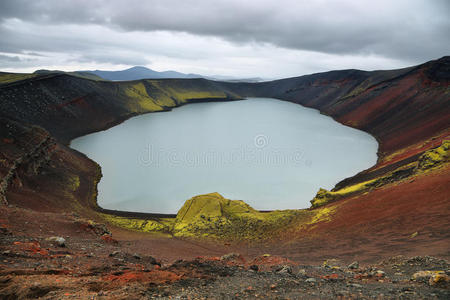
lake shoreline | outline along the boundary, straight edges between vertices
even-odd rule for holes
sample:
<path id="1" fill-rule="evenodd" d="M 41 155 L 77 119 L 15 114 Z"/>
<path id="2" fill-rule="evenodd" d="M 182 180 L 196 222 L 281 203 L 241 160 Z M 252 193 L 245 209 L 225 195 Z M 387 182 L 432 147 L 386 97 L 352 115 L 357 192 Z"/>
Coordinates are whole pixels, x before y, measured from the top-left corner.
<path id="1" fill-rule="evenodd" d="M 317 147 L 311 146 L 304 140 L 305 134 L 310 135 L 309 133 L 306 133 L 307 128 L 312 128 L 316 131 L 314 135 L 318 135 L 323 126 L 337 126 L 334 130 L 338 130 L 337 137 L 333 136 L 326 138 L 328 143 L 334 144 L 328 139 L 337 139 L 336 141 L 341 139 L 340 135 L 345 133 L 354 138 L 358 137 L 367 136 L 363 132 L 340 124 L 331 118 L 322 114 L 316 109 L 306 107 L 285 101 L 280 101 L 279 99 L 265 98 L 256 98 L 248 97 L 248 99 L 236 101 L 246 103 L 237 105 L 246 109 L 244 113 L 237 108 L 232 110 L 233 122 L 228 124 L 228 117 L 223 117 L 225 120 L 222 127 L 228 127 L 232 124 L 240 129 L 237 132 L 242 135 L 243 128 L 247 135 L 246 139 L 241 138 L 240 143 L 236 141 L 236 135 L 233 136 L 234 148 L 227 142 L 219 146 L 207 146 L 196 148 L 198 150 L 190 150 L 181 146 L 167 146 L 166 149 L 175 149 L 175 152 L 171 153 L 177 155 L 177 159 L 181 159 L 181 164 L 186 163 L 191 164 L 190 168 L 207 168 L 208 172 L 214 172 L 217 167 L 221 168 L 220 172 L 228 171 L 230 175 L 234 173 L 228 170 L 227 159 L 229 157 L 234 157 L 231 160 L 231 164 L 242 169 L 243 166 L 250 165 L 254 168 L 261 167 L 265 165 L 269 165 L 269 168 L 279 164 L 278 169 L 283 169 L 283 174 L 286 170 L 290 170 L 295 167 L 298 168 L 303 168 L 307 172 L 311 172 L 311 163 L 313 162 L 322 166 L 328 168 L 329 164 L 325 162 L 329 157 L 321 158 L 315 154 L 317 151 Z M 176 110 L 171 110 L 171 112 L 175 112 L 178 116 L 166 115 L 152 115 L 152 120 L 164 119 L 170 119 L 178 124 L 174 127 L 184 126 L 187 124 L 192 127 L 192 122 L 198 122 L 191 117 L 194 116 L 213 120 L 213 123 L 222 122 L 216 120 L 222 118 L 222 114 L 226 114 L 226 110 L 230 108 L 231 103 L 229 102 L 224 106 L 218 103 L 215 104 L 220 105 L 222 111 L 213 113 L 205 113 L 208 109 L 213 111 L 219 109 L 214 103 L 208 102 L 204 108 L 204 106 L 189 107 L 185 113 L 185 108 L 180 111 L 181 107 L 176 107 Z M 198 125 L 200 129 L 189 129 L 177 128 L 175 131 L 175 136 L 171 138 L 167 137 L 163 138 L 168 141 L 168 145 L 172 145 L 170 141 L 180 139 L 176 137 L 181 131 L 182 140 L 186 142 L 191 140 L 195 140 L 195 134 L 192 136 L 192 132 L 196 133 L 201 131 L 202 126 Z M 271 208 L 264 206 L 256 207 L 259 205 L 248 200 L 253 197 L 226 195 L 232 199 L 242 199 L 261 210 L 269 211 L 275 209 L 304 209 L 295 205 L 282 207 L 281 206 Z M 177 199 L 183 199 L 183 201 L 194 195 L 216 191 L 223 192 L 217 188 L 213 188 L 214 184 L 206 184 L 209 188 L 202 191 L 187 194 L 183 197 L 173 197 Z M 135 123 L 143 121 L 136 121 L 135 117 L 127 120 L 128 124 L 133 123 L 133 125 L 122 124 L 116 128 L 123 126 L 132 126 L 129 132 L 135 134 L 144 126 L 142 125 L 135 125 Z M 279 132 L 283 132 L 284 135 L 291 134 L 292 136 L 288 144 L 279 146 L 275 143 L 278 138 Z M 248 120 L 247 114 L 247 110 L 252 111 L 252 114 L 256 115 L 255 119 L 261 127 L 263 129 L 259 129 L 256 125 L 251 124 L 255 121 Z M 214 141 L 214 135 L 222 130 L 220 125 L 218 130 L 217 128 L 209 133 L 201 133 L 206 136 L 210 136 Z M 228 131 L 232 129 L 226 128 L 228 129 L 218 135 L 222 135 L 219 140 L 225 138 L 231 138 Z M 291 177 L 284 175 L 285 177 L 284 182 L 293 179 L 297 181 L 303 177 L 294 175 Z M 318 188 L 310 192 L 310 196 L 307 197 L 308 205 L 303 204 L 307 207 L 309 206 L 309 202 L 314 196 Z M 102 151 L 101 154 L 90 158 L 101 163 L 104 151 Z M 183 203 L 181 201 L 178 208 L 172 209 L 172 212 L 158 212 L 158 213 L 173 215 Z M 161 151 L 165 148 L 160 148 L 158 153 L 158 146 L 154 146 L 155 150 L 152 147 L 152 153 L 156 151 L 156 154 L 164 153 L 168 151 Z M 118 209 L 115 207 L 107 206 L 103 209 L 114 211 L 122 211 L 122 208 Z M 146 213 L 146 212 L 136 208 L 134 209 L 124 209 L 129 212 L 132 211 Z M 164 125 L 152 125 L 158 128 L 163 128 L 167 129 L 168 124 Z M 357 142 L 357 146 L 353 145 L 355 142 L 351 142 L 352 148 L 360 147 L 361 142 Z M 351 171 L 353 175 L 357 173 L 362 169 L 367 169 L 367 167 L 363 167 L 357 171 Z M 368 136 L 374 140 L 374 144 L 378 150 L 378 145 L 375 140 L 369 134 Z M 167 154 L 163 154 L 162 161 L 168 159 Z M 330 188 L 331 183 L 325 184 L 325 183 L 320 185 Z M 303 135 L 303 138 L 294 138 L 297 134 Z M 127 144 L 123 138 L 118 138 L 123 144 Z M 340 181 L 342 179 L 334 179 L 333 185 Z M 353 157 L 356 158 L 360 154 L 357 150 Z M 314 127 L 315 122 L 323 123 L 323 125 L 318 125 Z M 123 169 L 128 167 L 127 163 L 120 168 Z M 263 143 L 261 147 L 255 144 L 258 142 Z M 280 126 L 285 126 L 285 129 L 276 129 Z M 282 124 L 286 122 L 290 122 L 290 126 Z M 120 157 L 127 157 L 127 154 L 123 153 Z M 113 144 L 112 142 L 110 148 L 118 147 Z M 216 156 L 208 157 L 209 152 Z M 180 118 L 188 118 L 184 121 L 180 121 Z M 203 141 L 198 139 L 195 143 L 200 143 Z M 340 170 L 341 167 L 335 167 L 334 170 Z M 271 199 L 279 199 L 279 196 L 275 196 Z M 147 139 L 154 141 L 157 136 L 156 137 Z M 151 159 L 161 160 L 161 158 L 157 157 Z M 274 118 L 280 118 L 279 121 L 274 121 Z M 175 165 L 169 165 L 168 168 L 173 168 Z M 252 178 L 254 175 L 249 174 L 248 178 Z M 334 160 L 330 160 L 330 165 L 332 165 Z M 349 177 L 345 175 L 339 178 L 345 178 Z M 347 168 L 348 163 L 346 164 L 341 164 Z M 240 125 L 234 123 L 245 122 Z M 297 125 L 293 125 L 292 122 L 297 122 Z M 374 160 L 378 159 L 375 153 Z M 320 172 L 315 171 L 318 177 Z M 319 142 L 315 137 L 314 139 L 318 144 Z M 149 211 L 150 215 L 154 213 L 153 211 Z M 260 137 L 259 141 L 253 140 Z M 204 159 L 210 160 L 203 163 Z M 153 130 L 150 126 L 147 130 Z M 165 169 L 159 169 L 161 171 L 165 172 Z M 155 186 L 161 186 L 164 182 L 160 184 Z M 257 128 L 250 128 L 255 125 Z M 263 197 L 256 197 L 258 200 Z M 312 121 L 307 121 L 309 117 Z M 351 164 L 356 164 L 352 160 Z M 204 178 L 204 180 L 208 180 L 210 178 Z M 161 199 L 161 197 L 156 197 L 157 199 Z M 99 206 L 105 206 L 103 203 Z M 273 108 L 266 106 L 270 106 L 273 105 Z M 262 186 L 266 186 L 269 182 L 267 183 Z M 253 130 L 251 134 L 249 130 Z M 336 148 L 336 144 L 332 147 Z M 377 163 L 373 160 L 373 164 Z M 346 174 L 350 174 L 348 170 Z M 303 179 L 307 181 L 311 179 Z M 155 183 L 150 180 L 153 185 Z M 121 213 L 113 213 L 117 215 Z M 273 200 L 274 204 L 277 201 Z M 206 110 L 204 113 L 200 112 Z M 119 131 L 117 128 L 115 132 Z M 166 136 L 167 132 L 163 134 Z M 226 149 L 230 150 L 228 153 Z M 217 182 L 224 182 L 220 180 Z M 224 180 L 227 178 L 225 175 Z M 296 112 L 299 115 L 295 115 Z M 180 117 L 186 115 L 186 117 Z M 119 129 L 122 131 L 125 129 Z M 310 157 L 306 157 L 308 154 Z M 215 163 L 219 165 L 214 165 Z"/>

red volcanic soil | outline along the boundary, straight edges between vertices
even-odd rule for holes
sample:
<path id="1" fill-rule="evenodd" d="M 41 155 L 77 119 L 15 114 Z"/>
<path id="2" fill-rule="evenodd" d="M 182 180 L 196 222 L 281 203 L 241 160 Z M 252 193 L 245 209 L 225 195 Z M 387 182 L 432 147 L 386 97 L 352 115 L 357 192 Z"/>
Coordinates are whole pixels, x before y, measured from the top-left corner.
<path id="1" fill-rule="evenodd" d="M 417 155 L 422 153 L 427 150 L 440 146 L 444 140 L 450 140 L 450 129 L 449 129 L 435 136 L 428 140 L 419 142 L 419 143 L 410 146 L 396 153 L 391 154 L 390 157 L 384 157 L 372 168 L 369 170 L 374 170 L 379 169 L 386 166 L 391 165 L 406 159 Z"/>
<path id="2" fill-rule="evenodd" d="M 448 215 L 450 208 L 450 165 L 446 167 L 428 174 L 409 179 L 405 182 L 391 184 L 362 195 L 347 198 L 328 205 L 329 208 L 336 208 L 336 212 L 328 222 L 322 222 L 300 233 L 292 235 L 292 242 L 287 245 L 277 249 L 274 253 L 286 256 L 294 260 L 302 262 L 313 261 L 317 262 L 328 257 L 338 257 L 346 261 L 357 259 L 361 261 L 373 262 L 391 255 L 433 255 L 450 259 L 450 219 Z"/>
<path id="3" fill-rule="evenodd" d="M 117 228 L 111 228 L 113 239 L 104 239 L 86 225 L 86 221 L 72 214 L 45 213 L 14 207 L 0 208 L 0 299 L 22 299 L 42 297 L 52 299 L 142 299 L 171 297 L 185 299 L 318 299 L 372 299 L 376 298 L 389 299 L 425 299 L 431 296 L 435 299 L 448 299 L 450 277 L 444 273 L 440 276 L 411 281 L 414 273 L 425 270 L 448 270 L 450 266 L 447 262 L 433 257 L 412 257 L 398 256 L 382 261 L 376 259 L 400 254 L 435 253 L 440 256 L 448 257 L 448 247 L 439 242 L 448 237 L 448 220 L 441 221 L 443 228 L 435 230 L 433 222 L 429 223 L 422 220 L 417 223 L 423 229 L 413 238 L 409 233 L 418 228 L 412 225 L 393 235 L 388 229 L 392 225 L 401 226 L 416 214 L 410 212 L 404 220 L 397 221 L 389 219 L 392 215 L 386 211 L 382 217 L 368 217 L 371 213 L 389 210 L 383 204 L 362 214 L 356 212 L 364 206 L 353 205 L 349 200 L 343 200 L 341 213 L 349 216 L 338 215 L 329 223 L 319 223 L 317 227 L 311 228 L 306 237 L 295 236 L 295 242 L 275 245 L 268 244 L 248 246 L 186 241 L 146 234 L 128 232 Z M 65 247 L 59 247 L 45 239 L 53 235 L 66 238 Z M 422 190 L 421 184 L 436 183 L 437 175 L 417 182 L 413 191 Z M 403 200 L 393 205 L 394 211 L 410 207 Z M 345 222 L 360 228 L 351 235 L 345 228 Z M 438 208 L 431 213 L 425 213 L 424 217 L 440 218 Z M 346 266 L 354 260 L 360 261 L 360 265 L 353 269 Z M 372 197 L 365 200 L 374 205 L 378 201 Z M 365 217 L 374 224 L 373 228 L 367 224 Z M 431 201 L 438 206 L 440 201 Z M 268 252 L 273 255 L 261 255 Z"/>

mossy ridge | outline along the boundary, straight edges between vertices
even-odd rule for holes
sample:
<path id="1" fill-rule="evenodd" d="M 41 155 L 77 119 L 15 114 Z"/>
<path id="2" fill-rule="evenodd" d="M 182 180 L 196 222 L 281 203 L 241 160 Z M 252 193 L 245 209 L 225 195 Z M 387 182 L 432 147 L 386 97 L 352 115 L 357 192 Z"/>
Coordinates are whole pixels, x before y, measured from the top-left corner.
<path id="1" fill-rule="evenodd" d="M 317 223 L 330 221 L 338 207 L 327 207 L 311 210 L 302 209 L 294 210 L 278 210 L 267 212 L 261 212 L 254 209 L 243 201 L 226 199 L 217 192 L 193 197 L 185 202 L 175 218 L 147 219 L 120 217 L 99 212 L 100 217 L 112 225 L 134 231 L 163 234 L 181 238 L 205 238 L 218 240 L 255 242 L 270 239 L 281 239 L 285 235 L 314 227 Z"/>
<path id="2" fill-rule="evenodd" d="M 425 139 L 413 144 L 406 147 L 393 152 L 388 155 L 384 154 L 385 153 L 381 154 L 380 159 L 377 165 L 370 169 L 372 170 L 376 170 L 385 166 L 393 160 L 398 160 L 399 157 L 405 158 L 410 152 L 409 156 L 415 153 L 418 153 L 429 150 L 436 146 L 436 144 L 440 142 L 441 144 L 445 142 L 449 135 L 448 129 L 441 132 L 431 137 Z"/>
<path id="3" fill-rule="evenodd" d="M 17 73 L 10 73 L 0 72 L 0 84 L 5 84 L 27 79 L 32 78 L 37 76 L 37 74 Z"/>
<path id="4" fill-rule="evenodd" d="M 160 88 L 154 81 L 148 80 L 144 80 L 143 83 L 145 87 L 146 93 L 152 97 L 155 103 L 162 107 L 167 109 L 168 108 L 176 107 L 178 104 L 176 99 L 174 98 L 163 89 Z"/>
<path id="5" fill-rule="evenodd" d="M 148 95 L 145 87 L 142 82 L 138 82 L 130 85 L 126 85 L 123 90 L 124 94 L 130 99 L 127 103 L 128 109 L 132 112 L 136 113 L 145 112 L 151 112 L 160 111 L 164 110 L 160 105 L 156 104 L 154 99 Z"/>
<path id="6" fill-rule="evenodd" d="M 417 176 L 435 169 L 446 163 L 448 163 L 450 155 L 450 140 L 444 140 L 439 147 L 434 148 L 424 152 L 417 161 L 410 163 L 399 168 L 380 177 L 353 185 L 351 185 L 335 191 L 331 191 L 321 188 L 316 195 L 311 201 L 311 208 L 315 208 L 320 207 L 346 196 L 367 191 L 371 189 L 383 186 L 387 184 L 399 181 L 412 176 Z"/>
<path id="7" fill-rule="evenodd" d="M 118 227 L 140 232 L 157 233 L 169 234 L 174 223 L 174 219 L 167 218 L 163 218 L 158 220 L 148 220 L 129 218 L 116 216 L 108 214 L 100 213 L 100 217 L 104 219 L 107 222 Z"/>
<path id="8" fill-rule="evenodd" d="M 128 108 L 131 112 L 135 113 L 154 112 L 166 110 L 184 104 L 204 99 L 212 100 L 217 99 L 219 100 L 240 98 L 236 95 L 232 95 L 208 85 L 199 87 L 184 85 L 178 86 L 177 82 L 160 80 L 143 80 L 136 82 L 125 82 L 120 85 L 122 94 L 123 94 L 129 99 L 127 103 Z"/>
<path id="9" fill-rule="evenodd" d="M 427 151 L 419 157 L 418 164 L 418 169 L 423 170 L 425 170 L 430 169 L 448 161 L 448 160 L 450 156 L 450 140 L 444 140 L 440 146 L 434 149 L 429 150 Z"/>
<path id="10" fill-rule="evenodd" d="M 222 90 L 216 88 L 212 85 L 208 84 L 203 84 L 199 86 L 190 86 L 189 81 L 187 80 L 147 80 L 147 82 L 161 91 L 169 98 L 175 100 L 177 104 L 184 104 L 189 102 L 189 100 L 206 99 L 226 99 L 230 96 Z M 237 95 L 233 95 L 234 97 L 239 98 Z"/>
<path id="11" fill-rule="evenodd" d="M 181 237 L 206 237 L 218 239 L 239 240 L 262 240 L 275 237 L 277 233 L 295 225 L 299 220 L 310 219 L 314 213 L 306 210 L 279 210 L 268 212 L 260 212 L 254 209 L 243 201 L 226 199 L 218 193 L 209 194 L 196 196 L 186 201 L 178 213 L 174 223 L 173 232 L 174 236 Z"/>
<path id="12" fill-rule="evenodd" d="M 338 207 L 326 207 L 315 210 L 315 213 L 309 221 L 304 224 L 305 225 L 312 225 L 316 224 L 320 222 L 326 222 L 331 221 L 332 217 L 332 215 L 336 212 L 337 208 Z"/>
<path id="13" fill-rule="evenodd" d="M 325 189 L 320 188 L 316 195 L 311 201 L 311 208 L 316 208 L 327 204 L 331 202 L 354 193 L 365 191 L 371 187 L 373 187 L 373 185 L 378 179 L 371 180 L 356 184 L 345 187 L 336 191 L 329 191 Z"/>

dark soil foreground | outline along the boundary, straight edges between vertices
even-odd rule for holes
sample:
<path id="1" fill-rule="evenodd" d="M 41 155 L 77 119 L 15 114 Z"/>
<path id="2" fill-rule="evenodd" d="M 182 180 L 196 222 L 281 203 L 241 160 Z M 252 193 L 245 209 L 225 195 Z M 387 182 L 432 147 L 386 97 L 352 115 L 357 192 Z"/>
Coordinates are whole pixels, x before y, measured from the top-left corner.
<path id="1" fill-rule="evenodd" d="M 415 257 L 396 256 L 373 264 L 360 263 L 332 258 L 319 263 L 307 264 L 262 252 L 257 255 L 258 247 L 254 246 L 242 255 L 235 251 L 246 249 L 241 246 L 200 243 L 147 234 L 124 232 L 120 229 L 113 229 L 115 239 L 105 233 L 110 231 L 104 225 L 81 218 L 75 214 L 43 213 L 11 206 L 1 208 L 0 263 L 0 299 L 25 299 L 30 298 L 55 299 L 257 299 L 450 299 L 450 265 L 447 261 L 429 256 Z M 50 240 L 51 236 L 62 237 L 66 241 Z M 318 256 L 311 252 L 312 261 L 317 261 Z"/>

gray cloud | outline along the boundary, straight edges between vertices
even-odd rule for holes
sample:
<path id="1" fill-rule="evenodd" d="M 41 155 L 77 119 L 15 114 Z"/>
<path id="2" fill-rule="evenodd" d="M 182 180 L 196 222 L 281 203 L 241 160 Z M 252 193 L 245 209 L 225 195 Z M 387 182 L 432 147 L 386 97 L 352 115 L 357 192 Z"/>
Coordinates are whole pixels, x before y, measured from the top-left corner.
<path id="1" fill-rule="evenodd" d="M 0 55 L 6 54 L 7 58 L 0 58 L 0 67 L 28 71 L 33 67 L 70 69 L 98 67 L 107 68 L 129 65 L 151 65 L 159 70 L 171 69 L 208 75 L 213 74 L 274 77 L 291 76 L 340 68 L 385 69 L 409 66 L 447 55 L 450 43 L 450 0 L 379 0 L 375 1 L 345 0 L 280 0 L 276 1 L 262 0 L 247 1 L 237 0 L 188 0 L 184 1 L 166 0 L 129 1 L 109 0 L 0 0 Z M 11 57 L 18 57 L 18 61 L 11 61 Z"/>
<path id="2" fill-rule="evenodd" d="M 105 63 L 118 64 L 139 66 L 151 64 L 151 61 L 139 55 L 122 55 L 112 52 L 114 53 L 98 53 L 84 54 L 71 60 L 75 62 L 88 63 L 96 62 L 101 63 Z"/>
<path id="3" fill-rule="evenodd" d="M 30 58 L 22 58 L 18 56 L 12 56 L 0 54 L 0 67 L 5 68 L 17 66 L 26 66 L 37 60 Z"/>
<path id="4" fill-rule="evenodd" d="M 39 53 L 26 51 L 23 51 L 23 54 L 34 57 L 46 57 L 46 56 Z"/>
<path id="5" fill-rule="evenodd" d="M 238 43 L 256 42 L 273 44 L 281 47 L 335 54 L 375 54 L 393 58 L 404 58 L 416 61 L 422 61 L 444 55 L 450 44 L 450 2 L 446 0 L 383 0 L 367 2 L 363 1 L 312 1 L 300 0 L 270 1 L 265 0 L 249 1 L 222 0 L 218 1 L 185 1 L 163 0 L 145 1 L 131 0 L 127 1 L 81 0 L 75 1 L 63 0 L 43 1 L 8 0 L 0 2 L 0 19 L 14 18 L 41 24 L 97 24 L 123 31 L 154 31 L 161 30 L 190 33 L 196 35 L 215 36 Z"/>
<path id="6" fill-rule="evenodd" d="M 9 62 L 13 62 L 13 63 L 21 61 L 21 60 L 18 56 L 14 56 L 0 55 L 0 62 L 4 62 L 8 63 Z"/>
<path id="7" fill-rule="evenodd" d="M 19 0 L 5 0 L 0 2 L 0 19 L 14 18 L 41 23 L 101 23 L 105 16 L 96 19 L 96 12 L 100 10 L 107 2 L 100 0 L 89 1 L 83 0 L 74 1 L 68 0 L 39 0 L 35 1 Z"/>

